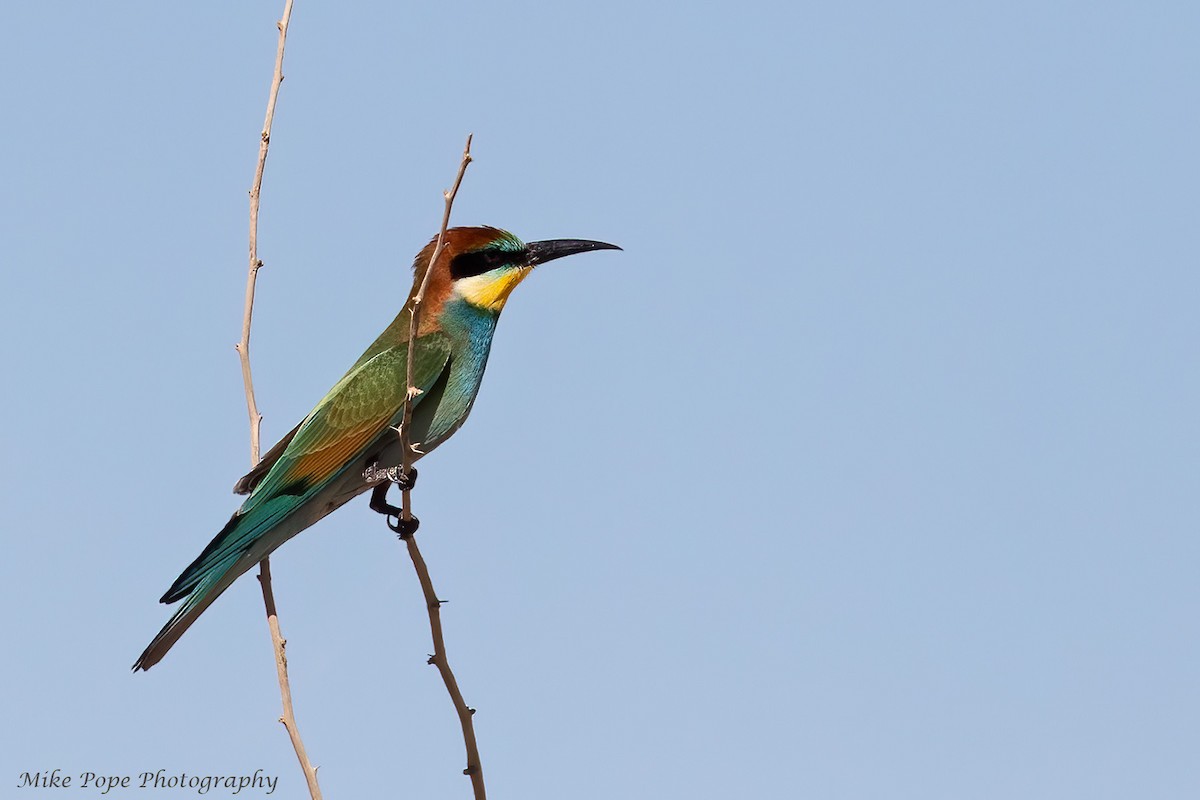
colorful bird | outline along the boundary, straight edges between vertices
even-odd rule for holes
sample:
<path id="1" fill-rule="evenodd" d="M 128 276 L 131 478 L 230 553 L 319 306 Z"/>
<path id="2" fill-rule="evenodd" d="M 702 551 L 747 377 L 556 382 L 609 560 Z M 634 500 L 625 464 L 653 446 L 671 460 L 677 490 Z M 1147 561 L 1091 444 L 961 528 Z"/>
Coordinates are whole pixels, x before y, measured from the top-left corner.
<path id="1" fill-rule="evenodd" d="M 315 407 L 309 415 L 268 452 L 258 465 L 236 483 L 234 492 L 250 495 L 229 521 L 160 599 L 163 604 L 184 601 L 132 667 L 143 671 L 158 663 L 186 630 L 233 581 L 289 539 L 361 493 L 373 490 L 370 508 L 393 517 L 400 511 L 385 500 L 392 479 L 410 487 L 416 472 L 398 476 L 402 445 L 396 428 L 402 419 L 410 334 L 412 300 L 418 288 L 416 281 L 403 310 Z M 414 401 L 409 441 L 420 447 L 416 458 L 435 449 L 463 424 L 475 400 L 486 365 L 498 317 L 513 289 L 539 264 L 576 253 L 620 247 L 598 241 L 565 239 L 525 243 L 506 231 L 486 226 L 448 229 L 442 254 L 433 266 L 422 305 L 414 353 L 413 385 L 421 390 Z M 419 281 L 432 256 L 436 238 L 417 254 L 413 268 Z"/>

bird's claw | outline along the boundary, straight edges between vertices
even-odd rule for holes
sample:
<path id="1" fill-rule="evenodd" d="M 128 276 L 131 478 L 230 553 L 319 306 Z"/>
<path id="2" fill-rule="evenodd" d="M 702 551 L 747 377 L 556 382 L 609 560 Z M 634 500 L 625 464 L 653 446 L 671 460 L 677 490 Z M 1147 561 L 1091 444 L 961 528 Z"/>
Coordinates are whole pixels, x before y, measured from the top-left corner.
<path id="1" fill-rule="evenodd" d="M 419 519 L 412 516 L 405 519 L 400 513 L 396 513 L 388 516 L 386 521 L 389 528 L 398 534 L 399 539 L 406 541 L 414 535 L 419 526 Z M 392 522 L 394 516 L 396 523 Z"/>
<path id="2" fill-rule="evenodd" d="M 420 521 L 414 517 L 404 518 L 402 509 L 387 502 L 386 495 L 392 483 L 384 482 L 379 484 L 373 489 L 369 505 L 371 509 L 385 516 L 388 527 L 399 535 L 403 541 L 409 538 L 417 531 Z M 416 477 L 416 469 L 410 469 L 408 479 L 410 488 Z"/>
<path id="3" fill-rule="evenodd" d="M 392 481 L 403 491 L 411 491 L 415 486 L 418 474 L 415 467 L 410 467 L 407 474 L 403 473 L 399 467 L 395 467 L 388 470 L 388 477 Z"/>

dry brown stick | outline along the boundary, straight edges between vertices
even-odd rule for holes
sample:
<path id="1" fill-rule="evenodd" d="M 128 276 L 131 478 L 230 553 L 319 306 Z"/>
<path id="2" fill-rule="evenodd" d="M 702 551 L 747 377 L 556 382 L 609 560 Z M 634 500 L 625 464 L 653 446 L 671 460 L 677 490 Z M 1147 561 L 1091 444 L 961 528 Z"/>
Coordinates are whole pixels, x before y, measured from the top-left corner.
<path id="1" fill-rule="evenodd" d="M 437 666 L 460 720 L 467 756 L 467 767 L 462 771 L 471 778 L 475 800 L 487 800 L 481 763 L 473 727 L 474 709 L 467 706 L 447 659 L 440 618 L 440 606 L 442 601 L 437 598 L 426 564 L 416 543 L 415 535 L 410 535 L 405 538 L 408 551 L 419 579 L 426 602 L 434 648 L 434 652 L 429 658 L 427 663 Z"/>
<path id="2" fill-rule="evenodd" d="M 440 601 L 437 597 L 425 562 L 420 552 L 414 534 L 404 538 L 426 601 L 434 650 L 428 662 L 438 668 L 459 718 L 467 755 L 467 766 L 463 773 L 471 778 L 475 800 L 485 800 L 486 796 L 482 768 L 473 727 L 473 710 L 466 705 L 447 658 L 440 617 Z M 468 135 L 458 172 L 452 188 L 443 193 L 445 202 L 443 218 L 433 253 L 412 303 L 407 368 L 407 391 L 400 433 L 402 448 L 402 475 L 408 475 L 412 465 L 414 446 L 409 437 L 413 400 L 419 392 L 413 384 L 414 357 L 421 306 L 433 267 L 442 251 L 453 203 L 467 167 L 471 161 L 470 148 L 472 136 Z M 410 489 L 405 489 L 402 494 L 402 519 L 412 520 Z"/>
<path id="3" fill-rule="evenodd" d="M 456 177 L 451 189 L 444 191 L 444 211 L 434 250 L 412 301 L 410 312 L 409 348 L 407 353 L 406 372 L 407 389 L 400 428 L 402 451 L 401 475 L 407 475 L 412 465 L 414 443 L 410 441 L 409 432 L 413 410 L 413 402 L 420 390 L 412 384 L 415 360 L 415 347 L 424 297 L 435 265 L 443 250 L 453 203 L 471 159 L 470 150 L 473 135 L 469 133 Z M 402 519 L 411 520 L 411 505 L 410 490 L 402 492 Z"/>
<path id="4" fill-rule="evenodd" d="M 283 14 L 277 25 L 279 37 L 274 69 L 264 124 L 261 134 L 257 167 L 250 192 L 249 231 L 249 266 L 245 297 L 241 340 L 234 346 L 239 354 L 250 426 L 251 467 L 256 466 L 260 459 L 260 434 L 262 417 L 256 403 L 249 357 L 249 346 L 257 273 L 262 264 L 257 255 L 257 232 L 261 188 L 277 97 L 283 79 L 282 66 L 287 32 L 294 0 L 286 0 Z M 259 581 L 261 586 L 270 634 L 272 639 L 283 710 L 280 719 L 288 733 L 304 773 L 312 800 L 322 800 L 315 769 L 310 762 L 295 722 L 285 651 L 286 642 L 281 633 L 271 583 L 269 559 L 265 558 L 260 563 Z"/>
<path id="5" fill-rule="evenodd" d="M 287 30 L 291 15 L 293 0 L 286 0 L 283 16 L 277 24 L 279 39 L 263 129 L 261 133 L 257 166 L 249 196 L 250 200 L 249 223 L 249 267 L 245 298 L 241 340 L 235 345 L 240 357 L 243 381 L 245 389 L 250 426 L 250 442 L 252 467 L 257 465 L 260 459 L 260 434 L 262 417 L 257 408 L 253 387 L 249 357 L 250 337 L 257 273 L 262 264 L 257 255 L 257 235 L 260 194 L 278 92 L 283 79 L 282 66 Z"/>

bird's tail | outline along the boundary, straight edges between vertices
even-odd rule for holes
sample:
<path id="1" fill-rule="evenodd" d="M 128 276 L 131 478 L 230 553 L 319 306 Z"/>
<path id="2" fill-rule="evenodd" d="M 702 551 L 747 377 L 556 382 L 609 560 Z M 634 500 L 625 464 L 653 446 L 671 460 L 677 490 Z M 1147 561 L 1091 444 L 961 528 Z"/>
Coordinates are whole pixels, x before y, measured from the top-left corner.
<path id="1" fill-rule="evenodd" d="M 133 670 L 147 670 L 158 662 L 193 623 L 232 582 L 273 550 L 294 532 L 276 535 L 284 518 L 298 507 L 295 503 L 269 502 L 254 508 L 237 512 L 197 558 L 181 574 L 159 601 L 167 604 L 185 600 L 133 665 Z"/>
<path id="2" fill-rule="evenodd" d="M 159 662 L 190 626 L 232 582 L 255 562 L 252 561 L 240 570 L 229 569 L 222 573 L 213 573 L 206 577 L 192 592 L 145 649 L 133 666 L 133 670 L 147 670 Z"/>
<path id="3" fill-rule="evenodd" d="M 159 601 L 167 604 L 184 601 L 133 665 L 134 670 L 146 670 L 158 663 L 190 626 L 234 581 L 282 544 L 367 488 L 357 471 L 344 471 L 328 481 L 295 495 L 286 492 L 278 495 L 254 494 L 175 581 Z"/>

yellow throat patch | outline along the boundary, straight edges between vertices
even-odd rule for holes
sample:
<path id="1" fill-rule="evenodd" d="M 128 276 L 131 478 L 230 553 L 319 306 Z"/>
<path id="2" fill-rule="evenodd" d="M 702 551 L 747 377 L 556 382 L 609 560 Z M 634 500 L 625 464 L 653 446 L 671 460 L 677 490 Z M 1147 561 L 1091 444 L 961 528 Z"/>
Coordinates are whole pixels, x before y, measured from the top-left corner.
<path id="1" fill-rule="evenodd" d="M 462 298 L 473 305 L 498 313 L 504 306 L 513 289 L 528 275 L 533 267 L 523 267 L 504 270 L 498 274 L 486 273 L 457 280 L 454 284 L 454 290 Z"/>

